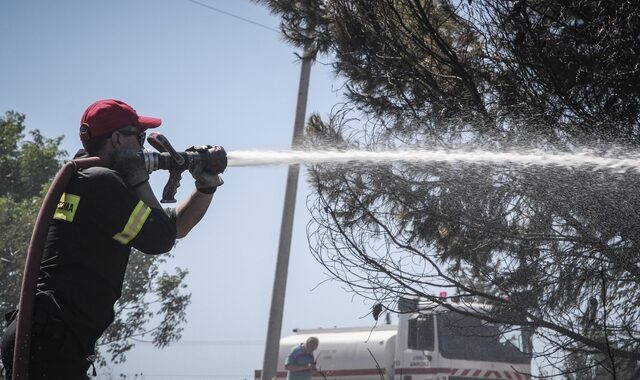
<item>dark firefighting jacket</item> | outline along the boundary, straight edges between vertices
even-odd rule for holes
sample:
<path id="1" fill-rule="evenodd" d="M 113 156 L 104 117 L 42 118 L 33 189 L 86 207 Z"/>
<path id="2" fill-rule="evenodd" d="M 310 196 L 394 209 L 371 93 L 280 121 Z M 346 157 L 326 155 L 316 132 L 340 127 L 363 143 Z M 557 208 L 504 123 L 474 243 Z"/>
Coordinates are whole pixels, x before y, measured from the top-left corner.
<path id="1" fill-rule="evenodd" d="M 121 295 L 125 272 L 132 247 L 148 254 L 158 254 L 167 252 L 173 247 L 176 237 L 176 223 L 174 210 L 152 209 L 142 202 L 126 184 L 117 172 L 106 168 L 96 167 L 78 171 L 71 180 L 59 202 L 49 229 L 39 275 L 36 306 L 60 317 L 78 339 L 87 355 L 92 353 L 96 341 L 114 319 L 114 305 Z"/>

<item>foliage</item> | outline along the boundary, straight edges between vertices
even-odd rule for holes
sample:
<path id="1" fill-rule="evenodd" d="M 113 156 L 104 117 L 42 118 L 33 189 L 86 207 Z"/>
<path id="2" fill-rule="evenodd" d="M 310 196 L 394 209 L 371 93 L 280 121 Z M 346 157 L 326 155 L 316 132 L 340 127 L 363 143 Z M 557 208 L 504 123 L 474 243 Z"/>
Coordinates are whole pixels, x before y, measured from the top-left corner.
<path id="1" fill-rule="evenodd" d="M 637 171 L 618 172 L 585 166 L 577 167 L 459 164 L 393 164 L 375 166 L 342 165 L 318 166 L 310 170 L 311 182 L 318 192 L 308 201 L 315 220 L 309 228 L 311 246 L 318 260 L 335 276 L 360 294 L 393 309 L 398 295 L 419 295 L 433 299 L 433 288 L 448 289 L 463 301 L 482 301 L 494 306 L 494 315 L 486 318 L 535 330 L 545 346 L 538 352 L 545 368 L 575 375 L 582 365 L 598 367 L 592 375 L 622 378 L 638 369 L 632 364 L 640 359 L 640 295 L 638 245 L 640 198 L 635 188 L 640 176 Z M 592 153 L 619 157 L 636 148 L 640 129 L 640 66 L 636 57 L 640 48 L 640 5 L 630 1 L 568 0 L 564 1 L 317 0 L 298 1 L 264 0 L 271 9 L 282 16 L 282 30 L 291 43 L 301 47 L 311 37 L 318 52 L 327 55 L 337 73 L 346 80 L 346 105 L 326 121 L 315 115 L 310 119 L 307 136 L 312 147 L 334 141 L 342 148 L 381 149 L 458 149 L 472 154 L 475 149 L 516 152 L 532 148 L 547 155 L 591 149 Z"/>
<path id="2" fill-rule="evenodd" d="M 0 311 L 7 312 L 17 306 L 26 251 L 34 224 L 42 199 L 51 180 L 60 167 L 67 153 L 59 148 L 63 137 L 46 138 L 37 130 L 30 132 L 31 140 L 25 140 L 25 115 L 10 111 L 0 121 L 0 176 L 4 179 L 0 183 L 0 227 L 3 231 L 0 247 Z M 126 360 L 126 353 L 135 346 L 136 339 L 148 335 L 156 347 L 164 347 L 179 339 L 183 324 L 186 320 L 186 308 L 190 301 L 190 294 L 186 293 L 184 279 L 188 272 L 177 267 L 173 273 L 160 272 L 160 268 L 171 255 L 157 257 L 134 252 L 131 256 L 123 287 L 122 296 L 116 306 L 116 319 L 98 343 L 103 355 L 109 355 L 110 362 L 122 362 Z M 97 361 L 103 365 L 107 364 L 107 357 L 101 356 Z"/>
<path id="3" fill-rule="evenodd" d="M 32 141 L 24 141 L 24 115 L 10 111 L 0 118 L 0 175 L 3 179 L 0 183 L 0 224 L 3 234 L 0 240 L 0 299 L 0 310 L 8 311 L 17 305 L 25 254 L 44 191 L 45 187 L 60 167 L 60 161 L 67 153 L 58 149 L 63 137 L 52 139 L 45 138 L 37 129 L 31 132 Z"/>
<path id="4" fill-rule="evenodd" d="M 163 348 L 180 339 L 183 324 L 186 320 L 186 308 L 190 302 L 190 294 L 184 293 L 185 286 L 184 279 L 189 272 L 180 268 L 175 268 L 175 273 L 171 274 L 164 272 L 159 274 L 159 267 L 164 264 L 169 256 L 156 257 L 133 250 L 128 267 L 121 297 L 116 305 L 116 319 L 108 328 L 98 342 L 98 346 L 103 348 L 102 352 L 109 356 L 109 363 L 120 363 L 126 361 L 126 352 L 135 346 L 135 342 L 148 341 L 158 348 Z M 107 357 L 101 356 L 98 361 L 103 365 L 107 365 Z M 149 322 L 154 324 L 151 328 Z"/>

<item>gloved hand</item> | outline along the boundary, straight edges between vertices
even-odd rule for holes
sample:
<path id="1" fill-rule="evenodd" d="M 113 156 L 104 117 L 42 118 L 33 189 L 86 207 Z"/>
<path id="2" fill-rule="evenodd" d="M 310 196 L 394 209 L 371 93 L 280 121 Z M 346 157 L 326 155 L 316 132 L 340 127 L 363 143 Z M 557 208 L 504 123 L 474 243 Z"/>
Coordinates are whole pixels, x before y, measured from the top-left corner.
<path id="1" fill-rule="evenodd" d="M 122 150 L 115 153 L 113 168 L 121 175 L 124 180 L 130 187 L 134 188 L 148 181 L 149 179 L 149 174 L 146 169 L 144 163 L 144 159 L 140 156 L 138 151 L 130 150 Z"/>
<path id="2" fill-rule="evenodd" d="M 223 147 L 217 146 L 206 145 L 204 146 L 192 146 L 185 150 L 188 151 L 202 153 L 209 152 L 209 162 L 199 162 L 190 169 L 191 174 L 195 180 L 196 189 L 200 192 L 207 194 L 211 194 L 214 193 L 218 186 L 222 185 L 224 182 L 219 174 L 225 170 L 227 165 L 227 157 L 226 152 Z"/>

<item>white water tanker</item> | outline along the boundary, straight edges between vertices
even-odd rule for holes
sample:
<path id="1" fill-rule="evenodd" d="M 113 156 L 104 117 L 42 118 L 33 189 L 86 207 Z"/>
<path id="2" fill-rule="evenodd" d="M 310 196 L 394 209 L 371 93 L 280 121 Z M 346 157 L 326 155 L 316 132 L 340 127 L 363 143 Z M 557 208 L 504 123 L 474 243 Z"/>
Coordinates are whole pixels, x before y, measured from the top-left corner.
<path id="1" fill-rule="evenodd" d="M 294 330 L 294 334 L 281 338 L 277 375 L 277 379 L 285 379 L 287 374 L 284 368 L 285 359 L 293 347 L 305 342 L 309 336 L 318 337 L 320 344 L 315 354 L 317 371 L 313 375 L 313 379 L 342 380 L 476 380 L 485 379 L 527 380 L 531 378 L 531 337 L 518 329 L 501 327 L 475 318 L 458 314 L 424 300 L 403 298 L 399 304 L 400 312 L 398 325 L 383 325 L 372 327 L 303 329 Z M 468 305 L 476 312 L 483 307 L 476 305 Z M 255 372 L 256 379 L 261 379 L 261 370 Z"/>

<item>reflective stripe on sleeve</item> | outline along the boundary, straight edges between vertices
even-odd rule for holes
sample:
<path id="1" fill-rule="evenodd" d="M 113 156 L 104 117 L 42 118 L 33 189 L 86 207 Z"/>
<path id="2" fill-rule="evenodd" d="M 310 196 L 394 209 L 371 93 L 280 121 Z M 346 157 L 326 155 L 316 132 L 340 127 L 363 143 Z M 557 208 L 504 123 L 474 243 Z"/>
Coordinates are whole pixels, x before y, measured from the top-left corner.
<path id="1" fill-rule="evenodd" d="M 128 244 L 137 236 L 152 210 L 143 202 L 139 201 L 130 216 L 126 225 L 122 231 L 114 235 L 113 239 L 119 242 L 124 245 Z"/>

